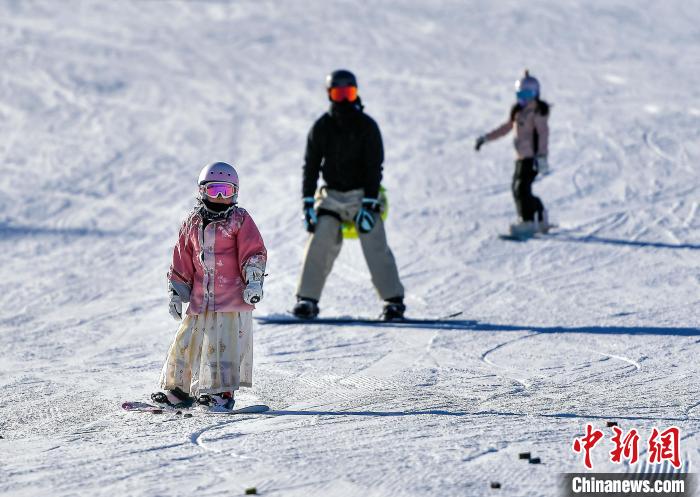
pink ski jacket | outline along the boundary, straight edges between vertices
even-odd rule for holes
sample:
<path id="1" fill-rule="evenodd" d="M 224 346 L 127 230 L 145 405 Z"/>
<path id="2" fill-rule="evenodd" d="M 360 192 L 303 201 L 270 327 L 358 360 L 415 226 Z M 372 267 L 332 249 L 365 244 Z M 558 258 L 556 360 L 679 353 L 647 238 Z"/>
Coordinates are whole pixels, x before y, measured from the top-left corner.
<path id="1" fill-rule="evenodd" d="M 515 129 L 514 145 L 517 159 L 531 158 L 540 155 L 546 156 L 548 152 L 548 142 L 549 134 L 548 121 L 549 107 L 546 103 L 539 101 L 532 101 L 523 108 L 516 106 L 512 109 L 510 119 L 502 125 L 488 133 L 485 137 L 487 141 L 498 139 L 509 133 L 511 129 Z"/>
<path id="2" fill-rule="evenodd" d="M 244 280 L 245 268 L 249 266 L 257 267 L 264 272 L 267 259 L 267 252 L 259 230 L 245 209 L 236 207 L 226 219 L 218 221 L 211 221 L 203 228 L 202 217 L 197 211 L 190 214 L 181 227 L 177 244 L 174 249 L 172 262 L 168 275 L 171 285 L 185 302 L 189 302 L 187 314 L 200 314 L 207 310 L 218 312 L 251 311 L 255 307 L 243 302 L 243 294 L 246 284 Z"/>

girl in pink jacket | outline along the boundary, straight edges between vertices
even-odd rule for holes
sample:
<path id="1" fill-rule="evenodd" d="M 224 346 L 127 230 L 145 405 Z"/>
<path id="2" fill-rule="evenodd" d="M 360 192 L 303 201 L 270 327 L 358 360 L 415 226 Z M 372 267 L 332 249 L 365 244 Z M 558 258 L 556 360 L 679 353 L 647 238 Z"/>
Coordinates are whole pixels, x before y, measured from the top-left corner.
<path id="1" fill-rule="evenodd" d="M 517 103 L 512 107 L 508 120 L 500 126 L 477 139 L 475 147 L 477 152 L 484 143 L 506 136 L 513 129 L 515 133 L 514 144 L 516 155 L 515 170 L 512 182 L 512 190 L 520 222 L 511 226 L 511 236 L 526 237 L 538 232 L 546 232 L 549 228 L 547 213 L 540 199 L 533 195 L 531 187 L 538 173 L 545 174 L 549 171 L 547 163 L 549 131 L 548 123 L 549 113 L 549 105 L 539 98 L 540 90 L 539 82 L 526 70 L 523 77 L 515 83 Z"/>
<path id="2" fill-rule="evenodd" d="M 197 204 L 182 225 L 169 272 L 170 314 L 179 322 L 182 318 L 182 302 L 189 303 L 186 314 L 169 349 L 160 377 L 160 391 L 151 395 L 152 400 L 160 404 L 183 407 L 191 406 L 195 402 L 216 409 L 233 409 L 235 392 L 241 386 L 252 387 L 253 344 L 252 311 L 263 295 L 262 287 L 267 256 L 265 245 L 256 225 L 246 210 L 237 206 L 239 182 L 236 170 L 228 163 L 216 162 L 203 168 L 199 177 L 199 193 Z"/>

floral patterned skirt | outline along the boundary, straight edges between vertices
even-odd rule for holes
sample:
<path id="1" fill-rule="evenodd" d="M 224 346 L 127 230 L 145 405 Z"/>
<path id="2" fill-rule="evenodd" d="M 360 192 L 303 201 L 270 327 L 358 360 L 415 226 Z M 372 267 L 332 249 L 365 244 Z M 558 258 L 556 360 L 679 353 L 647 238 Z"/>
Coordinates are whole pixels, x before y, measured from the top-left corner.
<path id="1" fill-rule="evenodd" d="M 252 387 L 253 347 L 252 312 L 206 312 L 196 315 L 187 315 L 182 322 L 170 347 L 160 377 L 160 387 L 166 391 L 178 387 L 196 397 L 203 393 L 215 393 L 238 390 L 240 386 Z"/>

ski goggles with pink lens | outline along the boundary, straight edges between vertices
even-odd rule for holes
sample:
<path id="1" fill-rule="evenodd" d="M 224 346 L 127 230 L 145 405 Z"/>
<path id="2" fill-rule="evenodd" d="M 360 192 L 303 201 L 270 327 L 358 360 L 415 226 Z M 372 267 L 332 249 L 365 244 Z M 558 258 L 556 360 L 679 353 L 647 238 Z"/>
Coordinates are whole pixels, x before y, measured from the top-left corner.
<path id="1" fill-rule="evenodd" d="M 225 182 L 210 182 L 200 186 L 200 192 L 212 198 L 230 198 L 235 196 L 238 190 L 237 186 L 231 183 Z"/>

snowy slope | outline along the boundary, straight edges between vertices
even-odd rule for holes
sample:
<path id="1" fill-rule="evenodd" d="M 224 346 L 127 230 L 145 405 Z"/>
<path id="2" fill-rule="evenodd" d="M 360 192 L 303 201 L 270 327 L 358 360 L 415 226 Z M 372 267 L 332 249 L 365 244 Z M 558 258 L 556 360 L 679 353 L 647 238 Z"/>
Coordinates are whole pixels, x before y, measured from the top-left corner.
<path id="1" fill-rule="evenodd" d="M 582 460 L 569 447 L 588 421 L 600 428 L 613 419 L 644 434 L 673 424 L 681 428 L 683 457 L 692 471 L 699 451 L 700 188 L 696 179 L 700 157 L 700 5 L 698 1 L 425 2 L 415 1 L 98 2 L 4 1 L 0 3 L 0 346 L 0 492 L 4 495 L 236 495 L 252 485 L 263 495 L 554 496 L 560 472 L 583 471 Z M 291 307 L 305 236 L 300 220 L 300 175 L 306 132 L 326 106 L 322 84 L 326 72 L 342 66 L 356 71 L 367 112 L 379 122 L 386 142 L 385 182 L 392 203 L 387 229 L 406 289 L 410 316 L 435 317 L 461 312 L 464 329 L 268 326 L 256 328 L 255 388 L 241 392 L 241 403 L 267 403 L 269 415 L 183 419 L 129 414 L 118 408 L 122 399 L 142 400 L 151 392 L 176 325 L 167 314 L 165 275 L 179 222 L 191 206 L 198 170 L 213 159 L 235 162 L 242 179 L 240 200 L 260 226 L 270 253 L 265 299 L 257 314 L 281 314 Z M 509 137 L 473 153 L 473 139 L 503 121 L 513 100 L 512 83 L 525 66 L 541 79 L 544 98 L 552 102 L 551 174 L 534 185 L 562 229 L 556 236 L 523 244 L 503 242 L 495 237 L 515 218 L 509 187 L 513 156 Z M 380 309 L 357 243 L 347 242 L 320 303 L 324 315 L 376 315 Z M 594 452 L 595 470 L 634 471 L 638 468 L 606 464 L 608 447 Z M 543 465 L 529 465 L 516 456 L 526 449 L 542 457 Z M 502 482 L 501 492 L 489 489 L 491 480 Z"/>

